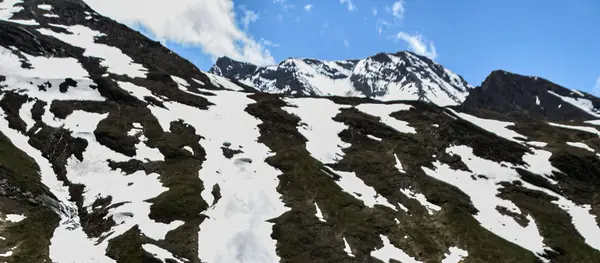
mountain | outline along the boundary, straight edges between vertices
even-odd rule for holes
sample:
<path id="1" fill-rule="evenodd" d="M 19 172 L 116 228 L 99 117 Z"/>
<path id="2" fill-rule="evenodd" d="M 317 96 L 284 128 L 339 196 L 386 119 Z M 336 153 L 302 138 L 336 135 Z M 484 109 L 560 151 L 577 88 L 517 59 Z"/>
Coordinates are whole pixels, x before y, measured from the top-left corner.
<path id="1" fill-rule="evenodd" d="M 568 121 L 575 120 L 579 121 L 596 119 L 600 118 L 600 99 L 580 91 L 565 88 L 542 78 L 520 75 L 498 70 L 493 72 L 488 76 L 480 87 L 473 89 L 461 106 L 467 109 L 485 109 L 504 114 L 516 116 L 523 116 L 540 120 L 561 121 Z"/>
<path id="2" fill-rule="evenodd" d="M 518 118 L 483 108 L 442 107 L 425 101 L 382 101 L 361 97 L 327 96 L 288 96 L 257 91 L 240 83 L 202 71 L 173 52 L 133 30 L 99 14 L 79 0 L 0 1 L 0 212 L 0 261 L 14 263 L 54 262 L 59 263 L 116 262 L 120 263 L 321 262 L 596 262 L 600 255 L 600 129 L 600 121 L 554 121 Z"/>
<path id="3" fill-rule="evenodd" d="M 292 95 L 347 96 L 359 96 L 373 98 L 386 101 L 393 100 L 417 100 L 431 102 L 441 106 L 456 105 L 461 104 L 472 88 L 462 77 L 448 70 L 426 57 L 406 51 L 392 54 L 388 53 L 382 53 L 363 59 L 358 60 L 324 61 L 312 59 L 301 59 L 289 58 L 274 66 L 260 67 L 249 63 L 239 62 L 227 57 L 220 57 L 208 72 L 240 82 L 264 92 Z"/>

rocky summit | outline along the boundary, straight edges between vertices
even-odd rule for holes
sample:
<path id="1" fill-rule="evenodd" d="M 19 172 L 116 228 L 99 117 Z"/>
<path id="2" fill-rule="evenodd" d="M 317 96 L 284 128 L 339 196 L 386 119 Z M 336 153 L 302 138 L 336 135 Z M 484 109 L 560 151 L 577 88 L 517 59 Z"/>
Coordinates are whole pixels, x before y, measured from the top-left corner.
<path id="1" fill-rule="evenodd" d="M 600 136 L 597 98 L 538 79 L 496 71 L 479 87 L 471 88 L 462 78 L 427 59 L 408 52 L 381 54 L 362 60 L 330 62 L 293 58 L 275 66 L 262 68 L 221 58 L 208 74 L 144 35 L 97 13 L 80 0 L 4 0 L 0 2 L 0 230 L 0 261 L 11 263 L 101 263 L 355 262 L 526 262 L 600 262 Z"/>
<path id="2" fill-rule="evenodd" d="M 260 67 L 248 63 L 235 61 L 227 57 L 219 58 L 209 72 L 221 76 L 238 81 L 263 92 L 300 96 L 305 95 L 365 97 L 386 101 L 395 100 L 418 100 L 433 103 L 442 106 L 457 105 L 462 103 L 472 88 L 463 78 L 426 57 L 406 51 L 393 54 L 382 53 L 360 60 L 326 61 L 311 59 L 298 59 L 292 58 L 285 60 L 274 66 Z"/>

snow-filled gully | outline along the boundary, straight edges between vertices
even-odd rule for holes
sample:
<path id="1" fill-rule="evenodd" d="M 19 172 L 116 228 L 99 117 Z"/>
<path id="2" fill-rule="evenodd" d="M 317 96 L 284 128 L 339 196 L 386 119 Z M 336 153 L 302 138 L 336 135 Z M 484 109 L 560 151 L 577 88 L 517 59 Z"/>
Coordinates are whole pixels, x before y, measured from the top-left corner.
<path id="1" fill-rule="evenodd" d="M 345 124 L 337 122 L 332 119 L 344 108 L 350 108 L 351 106 L 337 104 L 328 99 L 322 98 L 303 98 L 299 99 L 285 99 L 292 106 L 282 108 L 289 113 L 297 116 L 302 120 L 298 129 L 303 136 L 307 138 L 306 147 L 312 157 L 324 164 L 332 164 L 337 162 L 344 156 L 343 149 L 351 145 L 342 141 L 338 134 L 348 128 Z M 337 171 L 329 168 L 341 177 L 336 182 L 342 190 L 360 200 L 367 206 L 372 208 L 376 205 L 382 205 L 397 210 L 397 206 L 392 205 L 387 199 L 377 193 L 374 188 L 365 184 L 354 172 Z M 387 105 L 369 104 L 364 104 L 356 107 L 361 111 L 380 118 L 382 122 L 400 132 L 409 133 L 417 132 L 405 122 L 389 116 L 393 111 L 408 110 L 412 106 L 400 104 Z M 400 260 L 404 262 L 419 262 L 400 249 L 392 245 L 386 236 L 380 235 L 385 245 L 381 248 L 371 252 L 371 255 L 386 262 L 390 259 Z M 410 197 L 417 198 L 422 204 L 427 205 L 425 197 L 419 198 L 408 189 L 406 193 L 412 193 Z M 353 256 L 349 245 L 344 238 L 344 249 L 349 256 Z M 317 217 L 321 220 L 320 210 L 317 210 Z M 440 208 L 431 206 L 427 209 L 435 210 Z M 401 165 L 398 160 L 397 166 L 401 172 Z M 399 204 L 400 209 L 407 211 L 405 207 Z"/>
<path id="2" fill-rule="evenodd" d="M 272 226 L 267 220 L 277 217 L 288 210 L 284 205 L 276 189 L 279 182 L 277 178 L 280 172 L 263 161 L 272 154 L 266 146 L 256 141 L 260 134 L 257 126 L 262 122 L 244 111 L 247 105 L 255 102 L 242 93 L 231 91 L 210 91 L 217 95 L 206 97 L 215 105 L 206 110 L 202 110 L 175 102 L 165 102 L 167 109 L 156 107 L 151 107 L 152 114 L 157 117 L 163 129 L 168 130 L 170 122 L 180 119 L 195 127 L 198 134 L 204 137 L 200 142 L 206 153 L 206 160 L 198 173 L 206 188 L 200 195 L 210 206 L 214 200 L 211 191 L 214 185 L 219 185 L 222 198 L 204 212 L 207 217 L 200 226 L 199 239 L 199 252 L 201 260 L 212 263 L 227 262 L 278 262 L 279 258 L 275 251 L 276 241 L 271 238 Z M 223 154 L 221 148 L 224 143 L 239 146 L 243 152 L 228 160 Z"/>

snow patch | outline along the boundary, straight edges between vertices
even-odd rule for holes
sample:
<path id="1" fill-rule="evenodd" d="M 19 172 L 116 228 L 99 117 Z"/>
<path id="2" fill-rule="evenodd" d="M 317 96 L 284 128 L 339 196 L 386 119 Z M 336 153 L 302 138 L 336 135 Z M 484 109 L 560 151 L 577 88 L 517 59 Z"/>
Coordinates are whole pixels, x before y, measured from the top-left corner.
<path id="1" fill-rule="evenodd" d="M 511 202 L 497 197 L 500 182 L 507 182 L 520 181 L 522 186 L 530 189 L 540 191 L 557 198 L 553 203 L 569 214 L 575 227 L 589 245 L 600 250 L 600 229 L 595 220 L 595 216 L 590 213 L 591 205 L 578 205 L 562 196 L 548 189 L 535 186 L 522 180 L 517 171 L 507 163 L 498 163 L 475 156 L 472 149 L 466 146 L 452 146 L 447 149 L 447 153 L 459 155 L 473 173 L 459 170 L 453 170 L 449 166 L 438 161 L 434 162 L 435 170 L 422 167 L 426 174 L 444 182 L 454 185 L 470 196 L 473 204 L 479 211 L 474 217 L 485 228 L 505 239 L 531 251 L 539 256 L 544 254 L 544 249 L 547 249 L 532 217 L 528 214 L 529 226 L 523 227 L 518 224 L 510 217 L 499 213 L 494 207 L 498 206 L 504 207 L 513 213 L 522 214 L 519 208 Z M 476 175 L 484 175 L 486 178 L 480 178 Z M 539 258 L 545 261 L 547 259 Z"/>
<path id="2" fill-rule="evenodd" d="M 464 113 L 458 112 L 452 109 L 446 109 L 459 117 L 485 130 L 495 134 L 501 137 L 514 142 L 521 143 L 520 141 L 515 138 L 528 139 L 526 137 L 511 130 L 506 127 L 515 125 L 511 122 L 505 122 L 496 120 L 480 118 L 475 116 Z"/>
<path id="3" fill-rule="evenodd" d="M 581 148 L 591 152 L 595 152 L 595 150 L 584 143 L 578 142 L 567 142 L 567 143 L 569 146 Z"/>
<path id="4" fill-rule="evenodd" d="M 600 132 L 596 129 L 592 127 L 584 126 L 576 126 L 560 124 L 556 123 L 548 122 L 549 125 L 562 128 L 569 129 L 578 130 L 586 132 L 595 134 L 599 136 L 600 136 Z"/>
<path id="5" fill-rule="evenodd" d="M 25 219 L 26 217 L 24 215 L 14 214 L 7 214 L 6 217 L 6 219 L 8 222 L 17 223 Z"/>
<path id="6" fill-rule="evenodd" d="M 163 262 L 167 262 L 167 259 L 173 260 L 178 263 L 182 263 L 184 262 L 180 260 L 175 257 L 172 253 L 157 246 L 152 244 L 143 244 L 142 247 L 145 251 L 151 254 L 156 258 L 160 259 Z"/>
<path id="7" fill-rule="evenodd" d="M 147 70 L 140 64 L 134 62 L 130 57 L 125 54 L 118 48 L 110 46 L 104 44 L 96 43 L 96 38 L 106 36 L 106 35 L 100 32 L 81 25 L 65 26 L 65 28 L 72 34 L 58 33 L 48 29 L 43 28 L 37 30 L 44 35 L 52 36 L 68 44 L 85 49 L 84 56 L 101 58 L 101 65 L 107 68 L 108 72 L 119 75 L 127 75 L 132 78 L 138 77 L 145 78 Z"/>
<path id="8" fill-rule="evenodd" d="M 445 257 L 442 261 L 442 263 L 457 263 L 461 262 L 461 260 L 468 256 L 468 252 L 457 247 L 450 247 L 449 249 L 449 253 L 445 253 Z"/>
<path id="9" fill-rule="evenodd" d="M 594 108 L 594 107 L 593 103 L 589 100 L 584 98 L 576 98 L 564 96 L 562 96 L 552 91 L 547 92 L 574 106 L 578 108 L 595 117 L 600 117 L 600 113 L 598 109 Z M 580 96 L 584 97 L 583 93 L 577 92 Z"/>
<path id="10" fill-rule="evenodd" d="M 2 20 L 20 24 L 27 25 L 40 25 L 34 20 L 25 20 L 11 19 L 14 14 L 19 12 L 23 10 L 23 7 L 19 6 L 16 6 L 16 4 L 19 4 L 24 2 L 21 0 L 3 0 L 0 4 L 0 20 Z"/>
<path id="11" fill-rule="evenodd" d="M 260 133 L 257 126 L 262 122 L 244 111 L 247 105 L 256 102 L 246 97 L 244 93 L 223 90 L 214 92 L 215 96 L 207 97 L 214 105 L 204 110 L 174 102 L 165 102 L 165 108 L 150 106 L 151 111 L 157 118 L 163 129 L 168 130 L 170 122 L 181 119 L 196 128 L 197 133 L 204 137 L 200 142 L 206 152 L 206 160 L 198 174 L 206 189 L 199 194 L 210 206 L 203 214 L 207 216 L 200 226 L 199 239 L 199 255 L 202 260 L 208 262 L 278 262 L 279 258 L 276 253 L 276 241 L 271 238 L 273 224 L 267 221 L 280 215 L 288 210 L 281 200 L 281 195 L 276 191 L 279 181 L 277 177 L 281 172 L 264 162 L 266 158 L 273 155 L 267 146 L 257 142 Z M 221 148 L 224 141 L 243 146 L 244 153 L 237 155 L 235 159 L 228 159 L 223 156 Z M 215 201 L 211 193 L 213 186 L 219 184 L 221 198 L 213 205 Z"/>
<path id="12" fill-rule="evenodd" d="M 327 222 L 326 221 L 323 217 L 322 211 L 319 208 L 316 202 L 314 203 L 316 211 L 316 216 L 319 220 L 319 221 L 323 222 Z"/>
<path id="13" fill-rule="evenodd" d="M 413 257 L 412 257 L 402 250 L 392 245 L 388 238 L 383 235 L 379 235 L 383 242 L 383 247 L 371 252 L 370 255 L 381 260 L 384 262 L 388 262 L 392 259 L 399 261 L 403 263 L 421 263 Z"/>
<path id="14" fill-rule="evenodd" d="M 441 210 L 441 207 L 438 206 L 434 204 L 430 203 L 424 195 L 420 193 L 416 193 L 409 189 L 400 189 L 401 192 L 409 198 L 417 200 L 420 204 L 424 206 L 430 215 L 433 215 L 435 211 L 436 212 Z"/>
<path id="15" fill-rule="evenodd" d="M 355 257 L 355 256 L 352 252 L 351 248 L 345 237 L 343 238 L 345 249 L 344 247 L 344 251 L 348 254 L 347 255 L 351 257 Z"/>
<path id="16" fill-rule="evenodd" d="M 403 104 L 376 104 L 364 103 L 354 107 L 366 114 L 380 118 L 381 122 L 394 129 L 402 133 L 411 133 L 413 134 L 417 133 L 415 129 L 409 126 L 407 122 L 399 120 L 390 116 L 393 112 L 410 110 L 412 107 L 411 105 Z"/>
<path id="17" fill-rule="evenodd" d="M 50 11 L 52 8 L 52 6 L 47 4 L 41 4 L 37 6 L 40 9 Z"/>
<path id="18" fill-rule="evenodd" d="M 379 141 L 383 141 L 382 140 L 381 138 L 368 134 L 370 135 L 367 135 L 367 137 L 373 140 Z"/>

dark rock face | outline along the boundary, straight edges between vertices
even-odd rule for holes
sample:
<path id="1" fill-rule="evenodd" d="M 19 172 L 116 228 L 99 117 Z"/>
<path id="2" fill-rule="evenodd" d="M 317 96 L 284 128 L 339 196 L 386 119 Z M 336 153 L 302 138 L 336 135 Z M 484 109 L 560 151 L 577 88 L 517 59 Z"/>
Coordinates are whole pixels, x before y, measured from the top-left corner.
<path id="1" fill-rule="evenodd" d="M 461 106 L 465 109 L 483 109 L 493 111 L 511 116 L 516 116 L 538 120 L 561 121 L 577 121 L 594 119 L 593 112 L 600 110 L 600 99 L 588 94 L 568 89 L 541 78 L 518 75 L 504 71 L 499 70 L 491 73 L 486 79 L 480 87 L 473 89 Z M 567 97 L 573 100 L 589 100 L 591 107 L 587 111 L 563 100 L 559 96 Z"/>

